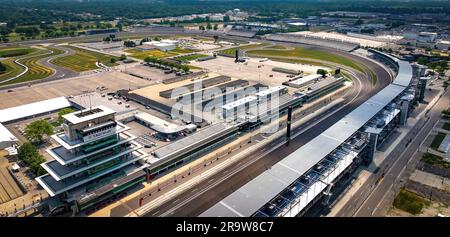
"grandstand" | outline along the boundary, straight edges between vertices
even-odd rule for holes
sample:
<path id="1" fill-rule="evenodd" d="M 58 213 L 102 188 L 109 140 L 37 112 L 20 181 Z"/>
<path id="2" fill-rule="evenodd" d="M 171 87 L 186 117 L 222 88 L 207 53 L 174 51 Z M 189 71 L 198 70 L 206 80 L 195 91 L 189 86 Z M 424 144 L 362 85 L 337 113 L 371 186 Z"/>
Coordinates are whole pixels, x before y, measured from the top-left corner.
<path id="1" fill-rule="evenodd" d="M 236 36 L 248 38 L 253 38 L 256 34 L 256 32 L 248 31 L 235 30 L 231 30 L 226 33 L 226 34 L 232 36 Z"/>
<path id="2" fill-rule="evenodd" d="M 338 40 L 331 39 L 327 39 L 311 35 L 301 35 L 285 33 L 279 33 L 275 34 L 270 34 L 263 37 L 268 40 L 275 41 L 294 43 L 299 43 L 303 44 L 314 45 L 336 49 L 343 51 L 347 51 L 349 52 L 359 47 L 359 44 L 350 43 Z"/>

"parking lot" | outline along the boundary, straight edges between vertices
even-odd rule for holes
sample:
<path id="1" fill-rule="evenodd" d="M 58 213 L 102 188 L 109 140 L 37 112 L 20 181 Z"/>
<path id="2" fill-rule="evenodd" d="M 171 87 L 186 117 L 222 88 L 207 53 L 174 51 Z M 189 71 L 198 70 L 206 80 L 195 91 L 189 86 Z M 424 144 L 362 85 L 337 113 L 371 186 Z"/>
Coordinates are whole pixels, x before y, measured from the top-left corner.
<path id="1" fill-rule="evenodd" d="M 83 76 L 34 85 L 30 87 L 26 86 L 14 89 L 12 92 L 0 91 L 0 109 L 3 109 L 54 98 L 62 96 L 77 95 L 82 94 L 88 91 L 95 91 L 97 87 L 101 87 L 103 86 L 107 88 L 107 92 L 113 92 L 120 89 L 136 89 L 151 84 L 150 81 L 142 79 L 117 71 L 111 71 L 107 72 L 99 73 Z"/>
<path id="2" fill-rule="evenodd" d="M 155 68 L 157 67 L 152 67 L 140 64 L 135 64 L 131 66 L 124 68 L 123 71 L 129 74 L 144 78 L 148 80 L 155 81 L 162 81 L 162 80 L 170 78 L 175 77 L 174 73 L 167 74 L 161 69 Z"/>
<path id="3" fill-rule="evenodd" d="M 217 73 L 235 78 L 243 79 L 260 83 L 271 86 L 279 85 L 283 82 L 288 80 L 287 74 L 272 71 L 273 67 L 278 67 L 295 70 L 299 70 L 309 74 L 315 73 L 319 67 L 311 65 L 286 63 L 269 60 L 260 63 L 261 59 L 253 58 L 248 59 L 245 63 L 235 63 L 234 58 L 222 57 L 219 56 L 215 59 L 199 62 L 196 61 L 191 63 L 192 65 L 204 68 Z"/>

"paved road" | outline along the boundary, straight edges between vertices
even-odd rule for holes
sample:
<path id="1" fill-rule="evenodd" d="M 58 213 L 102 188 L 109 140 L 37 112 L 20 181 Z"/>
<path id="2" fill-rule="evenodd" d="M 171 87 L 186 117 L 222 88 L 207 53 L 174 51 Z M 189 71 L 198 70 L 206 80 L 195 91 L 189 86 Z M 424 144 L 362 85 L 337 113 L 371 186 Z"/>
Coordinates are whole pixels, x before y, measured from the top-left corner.
<path id="1" fill-rule="evenodd" d="M 337 216 L 384 216 L 386 210 L 391 204 L 396 193 L 406 180 L 408 175 L 416 166 L 421 157 L 417 152 L 420 145 L 434 125 L 439 120 L 441 111 L 450 105 L 450 93 L 447 91 L 437 103 L 430 109 L 429 113 L 419 120 L 415 126 L 411 129 L 405 137 L 386 158 L 379 167 L 383 168 L 376 174 L 371 175 L 362 187 L 355 194 L 340 211 Z M 384 173 L 384 178 L 380 178 Z"/>
<path id="2" fill-rule="evenodd" d="M 416 124 L 392 152 L 383 162 L 380 166 L 382 169 L 377 173 L 370 176 L 369 178 L 358 191 L 341 210 L 337 216 L 363 216 L 382 215 L 382 211 L 393 202 L 393 196 L 405 180 L 405 166 L 409 170 L 414 169 L 421 155 L 416 154 L 417 149 L 439 117 L 441 111 L 449 105 L 448 96 L 448 92 L 430 111 L 427 116 L 419 120 Z M 384 175 L 382 179 L 380 177 Z"/>
<path id="3" fill-rule="evenodd" d="M 356 59 L 372 68 L 379 79 L 375 87 L 372 87 L 370 80 L 361 81 L 361 91 L 353 101 L 343 107 L 338 111 L 317 124 L 304 131 L 290 142 L 289 147 L 282 146 L 266 155 L 264 155 L 264 150 L 260 151 L 248 156 L 241 162 L 234 164 L 189 190 L 185 192 L 146 214 L 146 216 L 157 216 L 167 212 L 172 216 L 197 216 L 210 207 L 267 169 L 321 133 L 351 111 L 364 102 L 374 94 L 390 83 L 390 78 L 387 72 L 377 64 L 357 56 L 351 55 Z M 245 166 L 245 162 L 251 162 L 257 160 L 245 169 L 226 179 L 226 182 L 218 182 L 212 188 L 211 185 L 215 180 L 220 181 L 223 177 L 228 175 L 241 166 Z M 328 114 L 342 106 L 342 104 L 330 109 L 319 115 L 316 119 Z M 285 142 L 283 137 L 272 142 L 271 145 L 279 144 Z M 304 125 L 293 131 L 293 133 L 304 129 L 308 125 Z M 198 196 L 194 194 L 201 191 L 203 193 Z M 181 206 L 178 200 L 184 200 Z"/>
<path id="4" fill-rule="evenodd" d="M 62 57 L 73 54 L 74 53 L 72 49 L 53 45 L 50 47 L 65 51 L 64 52 L 64 53 L 50 57 L 39 60 L 39 63 L 46 67 L 51 68 L 53 69 L 55 73 L 46 79 L 52 80 L 50 79 L 56 79 L 72 77 L 79 75 L 79 73 L 56 65 L 50 62 L 53 60 L 57 58 Z"/>

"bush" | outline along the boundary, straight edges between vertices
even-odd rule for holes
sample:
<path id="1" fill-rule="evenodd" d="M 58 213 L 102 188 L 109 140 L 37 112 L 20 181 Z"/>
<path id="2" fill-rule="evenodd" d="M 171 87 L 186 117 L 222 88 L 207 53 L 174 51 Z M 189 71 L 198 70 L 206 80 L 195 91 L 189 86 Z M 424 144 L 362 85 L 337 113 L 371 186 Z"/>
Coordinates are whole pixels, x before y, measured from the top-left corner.
<path id="1" fill-rule="evenodd" d="M 63 116 L 67 114 L 69 114 L 75 112 L 75 110 L 71 108 L 63 108 L 65 109 L 61 109 L 58 113 L 58 115 L 57 126 L 58 126 L 62 124 L 64 119 Z"/>
<path id="2" fill-rule="evenodd" d="M 317 71 L 317 75 L 318 74 L 322 75 L 322 77 L 325 77 L 327 73 L 327 71 L 323 69 L 318 69 Z"/>
<path id="3" fill-rule="evenodd" d="M 429 205 L 430 202 L 412 192 L 402 189 L 399 194 L 395 198 L 393 203 L 394 207 L 405 211 L 415 215 L 420 214 L 425 206 Z"/>

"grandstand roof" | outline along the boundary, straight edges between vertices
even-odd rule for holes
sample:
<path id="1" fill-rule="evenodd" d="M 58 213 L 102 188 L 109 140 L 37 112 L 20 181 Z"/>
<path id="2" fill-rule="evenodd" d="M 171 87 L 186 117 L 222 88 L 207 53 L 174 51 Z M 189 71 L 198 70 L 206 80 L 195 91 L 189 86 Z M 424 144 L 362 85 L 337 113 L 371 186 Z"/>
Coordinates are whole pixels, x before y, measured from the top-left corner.
<path id="1" fill-rule="evenodd" d="M 217 134 L 226 130 L 227 130 L 227 126 L 223 123 L 217 123 L 186 137 L 172 143 L 162 147 L 154 151 L 155 156 L 159 158 L 165 158 L 175 153 L 180 152 L 200 143 L 204 143 L 206 139 L 208 139 Z"/>
<path id="2" fill-rule="evenodd" d="M 349 138 L 394 99 L 402 93 L 406 87 L 392 84 L 386 87 L 315 138 L 295 151 L 249 182 L 200 215 L 203 216 L 250 216 L 281 192 L 302 175 L 304 174 Z M 412 77 L 412 71 L 409 71 L 409 81 Z M 407 69 L 400 68 L 399 71 L 406 72 Z M 406 78 L 407 74 L 400 75 L 398 75 Z M 398 66 L 406 66 L 403 63 Z"/>
<path id="3" fill-rule="evenodd" d="M 69 107 L 71 106 L 70 102 L 64 97 L 60 97 L 56 98 L 33 103 L 19 106 L 0 110 L 0 123 L 4 123 L 17 120 L 19 119 L 23 119 L 28 117 L 46 113 Z"/>
<path id="4" fill-rule="evenodd" d="M 313 74 L 309 75 L 293 80 L 289 82 L 290 84 L 301 85 L 317 79 L 322 78 L 322 75 L 316 74 Z"/>
<path id="5" fill-rule="evenodd" d="M 5 142 L 14 142 L 19 140 L 4 126 L 0 123 L 0 143 Z"/>

